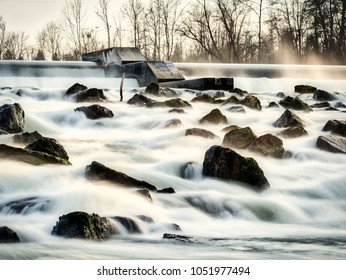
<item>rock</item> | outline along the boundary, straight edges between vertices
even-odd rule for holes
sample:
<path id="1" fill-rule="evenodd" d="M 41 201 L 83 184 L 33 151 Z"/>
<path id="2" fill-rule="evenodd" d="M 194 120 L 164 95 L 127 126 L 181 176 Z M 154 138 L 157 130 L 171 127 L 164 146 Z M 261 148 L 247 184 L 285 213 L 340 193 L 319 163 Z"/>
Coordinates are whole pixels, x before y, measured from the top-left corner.
<path id="1" fill-rule="evenodd" d="M 42 212 L 47 210 L 49 205 L 51 201 L 49 199 L 40 197 L 28 197 L 30 198 L 26 198 L 13 201 L 0 205 L 0 211 L 9 214 L 26 214 L 31 212 L 36 211 Z"/>
<path id="2" fill-rule="evenodd" d="M 115 226 L 111 223 L 109 219 L 100 216 L 96 214 L 89 214 L 81 211 L 77 211 L 61 216 L 55 226 L 54 226 L 51 234 L 67 238 L 76 238 L 96 240 L 103 240 L 111 238 L 114 235 L 118 233 L 118 231 Z"/>
<path id="3" fill-rule="evenodd" d="M 6 104 L 0 107 L 0 130 L 5 131 L 5 132 L 10 134 L 19 133 L 23 132 L 24 128 L 25 120 L 25 114 L 23 109 L 20 104 L 16 103 L 12 104 Z"/>
<path id="4" fill-rule="evenodd" d="M 248 184 L 253 190 L 260 191 L 267 189 L 269 186 L 268 180 L 266 178 L 262 170 L 258 165 L 256 161 L 252 158 L 246 158 L 240 155 L 234 151 L 230 149 L 219 146 L 213 146 L 206 151 L 203 163 L 203 175 L 212 177 L 216 177 L 222 179 L 239 181 Z"/>
<path id="5" fill-rule="evenodd" d="M 96 104 L 86 107 L 79 107 L 74 110 L 77 112 L 82 112 L 85 114 L 88 119 L 92 119 L 93 120 L 103 118 L 113 118 L 114 116 L 113 112 L 107 108 L 101 106 Z"/>
<path id="6" fill-rule="evenodd" d="M 279 104 L 287 109 L 301 110 L 306 111 L 312 111 L 311 107 L 306 103 L 304 102 L 298 97 L 293 98 L 289 96 L 288 96 L 279 102 Z"/>
<path id="7" fill-rule="evenodd" d="M 295 114 L 290 111 L 291 110 L 286 109 L 284 113 L 280 116 L 280 118 L 273 123 L 273 126 L 278 127 L 291 127 L 303 125 L 303 121 Z"/>
<path id="8" fill-rule="evenodd" d="M 158 95 L 160 88 L 160 86 L 156 83 L 152 83 L 154 82 L 150 83 L 149 83 L 146 88 L 145 91 L 145 93 L 154 94 L 154 95 Z"/>
<path id="9" fill-rule="evenodd" d="M 148 200 L 148 201 L 153 202 L 153 200 L 148 189 L 140 189 L 135 191 L 137 192 L 137 193 Z"/>
<path id="10" fill-rule="evenodd" d="M 239 88 L 234 88 L 234 89 L 229 91 L 232 93 L 235 93 L 241 96 L 245 96 L 243 95 L 248 94 L 248 92 Z"/>
<path id="11" fill-rule="evenodd" d="M 330 93 L 326 91 L 317 89 L 317 90 L 314 91 L 313 95 L 313 99 L 320 101 L 332 101 L 336 99 L 335 95 Z"/>
<path id="12" fill-rule="evenodd" d="M 154 220 L 150 217 L 143 215 L 140 215 L 136 216 L 138 219 L 146 223 L 150 223 L 148 224 L 154 223 Z"/>
<path id="13" fill-rule="evenodd" d="M 193 98 L 191 101 L 192 102 L 198 102 L 209 103 L 213 104 L 217 102 L 216 101 L 215 98 L 212 97 L 208 95 L 204 94 Z"/>
<path id="14" fill-rule="evenodd" d="M 222 105 L 237 104 L 239 103 L 239 99 L 237 97 L 233 96 L 230 97 L 224 101 L 223 100 Z"/>
<path id="15" fill-rule="evenodd" d="M 134 220 L 126 217 L 116 216 L 114 217 L 110 217 L 114 220 L 118 222 L 126 229 L 128 233 L 133 234 L 138 234 L 142 233 L 141 229 L 140 228 Z"/>
<path id="16" fill-rule="evenodd" d="M 232 106 L 228 109 L 226 109 L 230 112 L 237 113 L 245 113 L 245 110 L 243 106 L 237 105 L 236 106 Z"/>
<path id="17" fill-rule="evenodd" d="M 222 91 L 217 90 L 217 91 L 210 90 L 207 90 L 199 92 L 196 94 L 197 97 L 206 95 L 215 99 L 218 98 L 220 98 L 225 97 L 225 93 Z"/>
<path id="18" fill-rule="evenodd" d="M 262 155 L 271 157 L 276 158 L 282 158 L 284 154 L 284 152 L 283 141 L 279 138 L 271 134 L 266 134 L 261 136 L 256 139 L 250 144 L 249 149 L 250 150 L 254 152 L 262 154 Z"/>
<path id="19" fill-rule="evenodd" d="M 129 99 L 127 103 L 131 105 L 134 105 L 143 106 L 154 101 L 154 100 L 147 97 L 143 95 L 139 94 L 135 94 L 131 99 Z"/>
<path id="20" fill-rule="evenodd" d="M 314 93 L 317 89 L 318 88 L 308 85 L 296 85 L 294 88 L 294 92 L 304 94 Z"/>
<path id="21" fill-rule="evenodd" d="M 123 173 L 109 168 L 100 163 L 93 161 L 90 165 L 86 166 L 85 173 L 86 178 L 90 180 L 104 180 L 112 183 L 121 185 L 125 187 L 138 188 L 143 188 L 147 189 L 151 191 L 157 191 L 156 187 L 144 181 L 140 181 L 127 175 Z"/>
<path id="22" fill-rule="evenodd" d="M 168 233 L 165 233 L 162 238 L 164 239 L 168 239 L 186 243 L 194 243 L 195 241 L 196 240 L 192 237 L 180 235 Z"/>
<path id="23" fill-rule="evenodd" d="M 154 102 L 147 103 L 146 106 L 150 108 L 155 107 L 169 107 L 176 108 L 193 107 L 188 102 L 183 100 L 179 98 L 175 98 L 177 99 L 173 99 L 167 100 L 163 102 L 154 101 Z"/>
<path id="24" fill-rule="evenodd" d="M 165 123 L 164 128 L 175 128 L 181 126 L 182 124 L 181 120 L 177 119 L 172 119 L 170 120 L 169 120 Z"/>
<path id="25" fill-rule="evenodd" d="M 254 109 L 261 111 L 262 109 L 261 103 L 260 102 L 258 98 L 252 95 L 249 95 L 239 102 L 239 103 L 249 108 Z"/>
<path id="26" fill-rule="evenodd" d="M 158 93 L 158 96 L 167 97 L 171 98 L 179 96 L 180 94 L 173 90 L 169 88 L 163 87 L 162 89 L 161 87 Z"/>
<path id="27" fill-rule="evenodd" d="M 221 131 L 227 133 L 235 129 L 241 128 L 239 126 L 235 125 L 231 125 L 229 126 L 228 126 L 222 129 Z"/>
<path id="28" fill-rule="evenodd" d="M 282 92 L 278 92 L 276 95 L 276 97 L 281 98 L 285 98 L 286 96 L 286 94 Z"/>
<path id="29" fill-rule="evenodd" d="M 311 104 L 311 108 L 323 108 L 330 107 L 330 103 L 326 101 L 323 102 L 317 103 L 316 103 L 312 105 Z"/>
<path id="30" fill-rule="evenodd" d="M 206 124 L 204 123 L 219 124 L 227 124 L 228 122 L 227 117 L 223 115 L 219 109 L 213 109 L 210 113 L 203 117 L 199 122 L 199 123 Z"/>
<path id="31" fill-rule="evenodd" d="M 346 108 L 346 106 L 343 102 L 339 101 L 337 102 L 336 102 L 334 106 L 336 107 L 334 108 Z"/>
<path id="32" fill-rule="evenodd" d="M 77 83 L 76 83 L 68 89 L 66 93 L 66 95 L 70 95 L 78 93 L 82 91 L 87 90 L 87 87 L 81 84 Z"/>
<path id="33" fill-rule="evenodd" d="M 222 145 L 231 148 L 245 149 L 249 147 L 250 145 L 257 137 L 249 127 L 245 127 L 247 128 L 240 128 L 229 131 L 224 137 Z"/>
<path id="34" fill-rule="evenodd" d="M 157 191 L 158 193 L 167 194 L 171 194 L 175 193 L 175 190 L 173 188 L 169 187 L 167 188 L 165 188 Z"/>
<path id="35" fill-rule="evenodd" d="M 67 160 L 69 160 L 69 156 L 64 148 L 59 142 L 52 138 L 42 137 L 36 141 L 26 146 L 25 149 L 28 150 L 46 153 L 55 157 L 61 158 Z"/>
<path id="36" fill-rule="evenodd" d="M 186 112 L 182 109 L 179 109 L 175 108 L 170 110 L 169 109 L 169 113 L 176 113 L 181 114 Z"/>
<path id="37" fill-rule="evenodd" d="M 92 88 L 77 93 L 77 94 L 74 95 L 76 102 L 98 102 L 106 100 L 106 98 L 104 94 L 102 89 Z"/>
<path id="38" fill-rule="evenodd" d="M 334 153 L 341 153 L 346 154 L 346 138 L 334 135 L 326 135 L 324 136 L 319 136 L 316 143 L 317 147 L 325 151 L 331 152 Z"/>
<path id="39" fill-rule="evenodd" d="M 332 107 L 329 107 L 324 110 L 326 111 L 340 111 L 336 108 Z"/>
<path id="40" fill-rule="evenodd" d="M 278 134 L 288 138 L 294 138 L 306 135 L 308 134 L 303 125 L 296 125 L 298 126 L 290 127 L 289 127 L 281 132 L 282 133 Z"/>
<path id="41" fill-rule="evenodd" d="M 19 243 L 20 241 L 20 240 L 16 232 L 15 232 L 9 228 L 5 226 L 1 226 L 0 229 L 0 244 L 3 243 Z"/>
<path id="42" fill-rule="evenodd" d="M 0 160 L 3 159 L 8 159 L 28 163 L 33 165 L 54 164 L 70 165 L 72 164 L 68 161 L 62 158 L 53 156 L 53 155 L 42 152 L 30 150 L 19 148 L 8 146 L 9 145 L 0 144 Z"/>
<path id="43" fill-rule="evenodd" d="M 279 106 L 275 101 L 274 103 L 273 101 L 269 103 L 268 108 L 279 108 Z"/>
<path id="44" fill-rule="evenodd" d="M 43 136 L 36 131 L 30 133 L 28 132 L 26 132 L 21 134 L 17 134 L 13 136 L 13 141 L 17 143 L 24 144 L 30 144 L 38 140 L 43 137 Z"/>
<path id="45" fill-rule="evenodd" d="M 196 128 L 190 128 L 192 129 L 187 129 L 185 133 L 185 136 L 197 136 L 209 139 L 213 139 L 218 137 L 215 134 L 210 131 L 204 129 Z"/>
<path id="46" fill-rule="evenodd" d="M 325 131 L 330 131 L 335 134 L 346 137 L 346 121 L 333 120 L 329 120 L 325 125 L 322 130 Z"/>

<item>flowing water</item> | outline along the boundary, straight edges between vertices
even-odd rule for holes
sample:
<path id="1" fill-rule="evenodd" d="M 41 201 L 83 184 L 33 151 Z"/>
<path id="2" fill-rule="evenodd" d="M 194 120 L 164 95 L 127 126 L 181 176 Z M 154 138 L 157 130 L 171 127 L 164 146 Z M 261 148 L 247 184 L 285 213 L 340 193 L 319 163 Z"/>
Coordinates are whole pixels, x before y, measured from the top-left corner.
<path id="1" fill-rule="evenodd" d="M 235 78 L 235 86 L 253 93 L 260 99 L 263 109 L 258 111 L 245 108 L 246 113 L 232 113 L 227 110 L 229 106 L 201 103 L 195 103 L 182 114 L 168 112 L 170 108 L 150 108 L 128 105 L 127 100 L 133 96 L 138 87 L 135 80 L 125 80 L 124 102 L 119 102 L 119 80 L 99 77 L 91 78 L 77 74 L 72 77 L 19 77 L 9 75 L 0 77 L 0 105 L 17 103 L 21 104 L 25 112 L 25 132 L 37 131 L 43 136 L 55 138 L 64 146 L 70 158 L 71 166 L 58 166 L 54 165 L 36 166 L 0 159 L 0 206 L 16 200 L 33 198 L 33 203 L 16 213 L 8 207 L 2 207 L 0 214 L 0 226 L 6 225 L 17 233 L 22 243 L 0 245 L 0 259 L 346 259 L 346 155 L 322 151 L 316 148 L 317 136 L 330 133 L 321 131 L 326 122 L 332 119 L 345 120 L 345 113 L 338 111 L 326 111 L 317 108 L 311 113 L 295 112 L 305 123 L 309 135 L 293 139 L 283 139 L 285 150 L 292 152 L 292 157 L 287 159 L 276 159 L 268 158 L 243 150 L 237 150 L 241 155 L 255 158 L 270 183 L 270 188 L 262 193 L 253 192 L 235 181 L 219 180 L 202 176 L 202 166 L 205 152 L 210 146 L 222 144 L 224 125 L 200 125 L 199 120 L 213 109 L 218 108 L 227 116 L 229 123 L 244 127 L 249 126 L 258 136 L 268 133 L 277 134 L 282 130 L 271 125 L 284 113 L 284 108 L 267 108 L 270 101 L 281 101 L 276 95 L 280 91 L 295 97 L 294 85 L 304 83 L 313 85 L 326 90 L 339 92 L 339 101 L 346 103 L 346 80 L 282 78 L 271 79 L 239 77 Z M 129 217 L 136 221 L 141 230 L 142 234 L 130 234 L 118 224 L 121 234 L 109 240 L 101 242 L 65 239 L 51 235 L 51 231 L 60 216 L 73 211 L 83 211 L 107 217 L 118 216 Z M 176 194 L 152 193 L 152 203 L 130 190 L 102 182 L 89 182 L 84 175 L 85 169 L 94 160 L 135 178 L 149 182 L 159 188 L 174 187 Z M 64 97 L 67 88 L 77 81 L 91 87 L 103 88 L 109 102 L 101 104 L 114 112 L 113 119 L 88 120 L 83 114 L 73 111 L 80 105 Z M 194 136 L 184 136 L 187 128 L 199 127 L 212 131 L 219 138 L 207 139 Z M 192 241 L 162 239 L 164 233 L 172 233 L 192 237 Z M 11 135 L 0 135 L 0 142 L 7 145 L 21 146 L 13 142 Z M 165 128 L 167 121 L 176 118 L 181 120 L 182 126 Z M 189 101 L 196 95 L 180 89 L 180 98 Z M 311 94 L 299 96 L 309 104 L 315 103 Z M 153 224 L 140 220 L 138 215 L 144 215 L 153 219 Z M 182 231 L 177 231 L 172 224 L 179 225 Z M 20 87 L 23 96 L 15 95 Z M 226 98 L 234 94 L 225 91 Z"/>

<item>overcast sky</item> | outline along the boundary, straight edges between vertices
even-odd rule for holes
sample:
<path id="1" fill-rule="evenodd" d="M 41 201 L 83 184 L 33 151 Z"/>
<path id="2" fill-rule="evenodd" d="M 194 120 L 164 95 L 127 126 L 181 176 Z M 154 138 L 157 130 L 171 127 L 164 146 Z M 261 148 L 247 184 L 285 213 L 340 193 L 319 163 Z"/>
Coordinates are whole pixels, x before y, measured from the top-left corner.
<path id="1" fill-rule="evenodd" d="M 0 0 L 0 15 L 2 15 L 7 24 L 7 31 L 24 31 L 31 36 L 30 41 L 35 40 L 36 33 L 42 29 L 48 22 L 61 18 L 63 8 L 66 6 L 66 2 L 71 2 L 74 0 Z M 101 24 L 97 17 L 95 15 L 95 7 L 99 1 L 95 0 L 82 0 L 83 6 L 87 12 L 87 27 L 91 27 L 100 26 Z M 122 0 L 111 0 L 111 15 L 116 14 L 121 4 Z"/>

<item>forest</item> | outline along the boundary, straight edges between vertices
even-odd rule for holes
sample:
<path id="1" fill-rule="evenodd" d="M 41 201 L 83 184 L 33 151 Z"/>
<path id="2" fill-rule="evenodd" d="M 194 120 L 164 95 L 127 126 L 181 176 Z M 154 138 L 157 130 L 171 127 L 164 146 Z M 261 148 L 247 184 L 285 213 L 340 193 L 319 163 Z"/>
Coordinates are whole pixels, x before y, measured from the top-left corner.
<path id="1" fill-rule="evenodd" d="M 125 1 L 117 13 L 111 9 L 110 0 L 101 0 L 95 1 L 94 11 L 99 23 L 97 27 L 90 27 L 90 21 L 87 17 L 85 7 L 82 0 L 74 0 L 66 2 L 60 18 L 47 22 L 34 36 L 23 31 L 12 31 L 7 29 L 6 19 L 0 14 L 0 60 L 80 60 L 83 53 L 110 47 L 138 47 L 149 60 L 170 60 L 176 62 L 256 63 L 346 64 L 346 0 L 189 0 L 152 0 L 148 1 L 134 0 Z M 29 43 L 29 36 L 33 37 Z"/>

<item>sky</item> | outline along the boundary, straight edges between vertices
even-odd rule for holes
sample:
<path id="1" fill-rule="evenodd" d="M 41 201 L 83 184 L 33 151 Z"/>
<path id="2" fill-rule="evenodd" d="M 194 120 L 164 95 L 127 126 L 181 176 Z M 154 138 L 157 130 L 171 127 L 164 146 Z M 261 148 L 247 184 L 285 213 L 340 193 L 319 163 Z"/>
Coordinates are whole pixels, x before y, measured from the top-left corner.
<path id="1" fill-rule="evenodd" d="M 30 41 L 33 42 L 37 33 L 50 21 L 60 19 L 62 15 L 62 9 L 66 6 L 66 2 L 71 2 L 74 0 L 0 0 L 0 14 L 6 22 L 8 31 L 24 31 L 30 35 Z M 92 27 L 101 26 L 101 23 L 95 14 L 95 8 L 98 2 L 97 0 L 82 0 L 83 6 L 87 12 L 86 16 L 88 27 Z M 120 8 L 122 0 L 110 0 L 111 14 L 115 14 Z"/>

